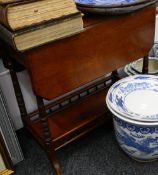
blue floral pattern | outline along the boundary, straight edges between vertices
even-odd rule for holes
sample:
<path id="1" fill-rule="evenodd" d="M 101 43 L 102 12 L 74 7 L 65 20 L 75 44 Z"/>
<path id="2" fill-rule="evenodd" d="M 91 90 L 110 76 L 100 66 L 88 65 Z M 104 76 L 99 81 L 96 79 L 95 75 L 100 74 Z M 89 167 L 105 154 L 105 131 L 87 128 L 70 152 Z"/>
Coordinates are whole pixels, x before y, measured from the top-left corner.
<path id="1" fill-rule="evenodd" d="M 139 160 L 147 161 L 158 158 L 158 126 L 153 127 L 147 127 L 139 125 L 135 125 L 124 121 L 114 116 L 114 120 L 115 134 L 118 142 L 121 148 L 130 156 Z"/>
<path id="2" fill-rule="evenodd" d="M 125 104 L 125 100 L 127 96 L 128 95 L 133 92 L 139 90 L 148 90 L 153 91 L 158 93 L 158 77 L 153 75 L 136 75 L 124 79 L 117 82 L 109 89 L 107 96 L 107 102 L 111 107 L 113 109 L 119 113 L 126 116 L 128 115 L 131 119 L 146 121 L 158 121 L 158 112 L 154 114 L 150 115 L 140 114 L 134 112 L 136 111 L 130 111 Z"/>
<path id="3" fill-rule="evenodd" d="M 149 134 L 158 133 L 158 126 L 152 127 L 141 126 L 141 127 L 138 125 L 130 124 L 116 117 L 115 118 L 116 122 L 117 120 L 117 124 L 123 128 L 129 130 L 127 131 L 132 131 L 138 133 L 147 134 L 151 133 Z"/>
<path id="4" fill-rule="evenodd" d="M 137 1 L 139 0 L 75 0 L 76 3 L 82 4 L 97 5 L 103 5 L 101 4 L 106 5 L 116 5 L 132 3 Z"/>

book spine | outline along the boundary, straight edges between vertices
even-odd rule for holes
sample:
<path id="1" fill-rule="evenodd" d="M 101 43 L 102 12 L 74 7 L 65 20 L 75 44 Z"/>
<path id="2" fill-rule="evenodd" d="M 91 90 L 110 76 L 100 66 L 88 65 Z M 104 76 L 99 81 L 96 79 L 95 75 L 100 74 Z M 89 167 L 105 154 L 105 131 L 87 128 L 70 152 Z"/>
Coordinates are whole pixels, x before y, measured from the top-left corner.
<path id="1" fill-rule="evenodd" d="M 24 0 L 0 0 L 0 5 L 12 3 L 22 1 Z"/>
<path id="2" fill-rule="evenodd" d="M 45 22 L 42 22 L 36 25 L 32 26 L 32 25 L 28 27 L 20 29 L 16 32 L 17 34 L 18 35 L 19 35 L 33 31 L 38 30 L 42 28 L 47 27 L 52 25 L 52 22 L 55 26 L 55 24 L 60 23 L 64 21 L 70 20 L 71 18 L 75 18 L 80 16 L 81 17 L 84 15 L 79 11 L 75 12 L 75 13 L 60 17 L 59 17 L 55 19 L 50 20 Z"/>
<path id="3" fill-rule="evenodd" d="M 14 48 L 17 49 L 16 46 L 14 39 L 15 36 L 14 33 L 12 33 L 8 30 L 2 25 L 0 25 L 0 38 L 5 42 Z"/>
<path id="4" fill-rule="evenodd" d="M 8 14 L 7 16 L 8 10 L 8 6 L 6 5 L 7 6 L 3 5 L 4 6 L 0 5 L 0 23 L 7 27 L 7 28 L 11 29 L 11 25 L 10 27 L 8 20 Z"/>
<path id="5" fill-rule="evenodd" d="M 5 4 L 10 3 L 16 1 L 14 0 L 0 0 L 0 4 Z"/>

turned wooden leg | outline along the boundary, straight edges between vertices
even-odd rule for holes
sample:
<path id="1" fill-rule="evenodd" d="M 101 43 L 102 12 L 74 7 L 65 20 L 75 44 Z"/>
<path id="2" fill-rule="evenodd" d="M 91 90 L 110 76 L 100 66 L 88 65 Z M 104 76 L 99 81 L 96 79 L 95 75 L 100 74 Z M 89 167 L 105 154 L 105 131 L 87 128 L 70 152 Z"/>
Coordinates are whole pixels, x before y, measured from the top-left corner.
<path id="1" fill-rule="evenodd" d="M 54 146 L 52 141 L 52 137 L 50 133 L 48 124 L 47 115 L 44 104 L 43 99 L 42 97 L 36 96 L 38 108 L 39 112 L 40 122 L 43 129 L 43 135 L 46 148 L 47 153 L 50 160 L 55 170 L 56 174 L 57 175 L 62 175 L 62 172 L 60 166 L 58 162 L 57 157 Z"/>
<path id="2" fill-rule="evenodd" d="M 9 56 L 4 55 L 2 56 L 3 60 L 3 61 L 5 65 L 9 70 L 10 72 L 11 78 L 13 85 L 14 90 L 17 101 L 21 116 L 23 122 L 25 125 L 25 123 L 27 119 L 27 112 L 23 97 L 19 83 L 16 72 L 15 71 L 13 67 L 13 65 L 11 59 L 10 60 Z"/>
<path id="3" fill-rule="evenodd" d="M 148 74 L 148 56 L 144 56 L 143 61 L 142 74 Z"/>
<path id="4" fill-rule="evenodd" d="M 114 70 L 112 73 L 112 83 L 114 83 L 119 80 L 119 76 L 117 70 Z"/>
<path id="5" fill-rule="evenodd" d="M 56 175 L 62 175 L 62 171 L 58 161 L 57 158 L 57 157 L 56 153 L 54 149 L 53 148 L 49 154 L 49 158 L 55 170 Z"/>

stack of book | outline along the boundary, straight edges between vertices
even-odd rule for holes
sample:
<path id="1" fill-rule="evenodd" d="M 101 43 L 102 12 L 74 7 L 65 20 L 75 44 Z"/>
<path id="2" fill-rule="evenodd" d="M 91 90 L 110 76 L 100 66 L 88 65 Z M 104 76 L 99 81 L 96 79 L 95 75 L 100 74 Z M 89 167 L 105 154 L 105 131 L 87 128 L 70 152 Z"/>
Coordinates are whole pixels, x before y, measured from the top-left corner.
<path id="1" fill-rule="evenodd" d="M 82 14 L 77 9 L 75 4 L 73 0 L 0 0 L 0 38 L 19 51 L 24 51 L 28 49 L 42 45 L 46 43 L 67 37 L 79 33 L 83 31 L 83 27 Z"/>

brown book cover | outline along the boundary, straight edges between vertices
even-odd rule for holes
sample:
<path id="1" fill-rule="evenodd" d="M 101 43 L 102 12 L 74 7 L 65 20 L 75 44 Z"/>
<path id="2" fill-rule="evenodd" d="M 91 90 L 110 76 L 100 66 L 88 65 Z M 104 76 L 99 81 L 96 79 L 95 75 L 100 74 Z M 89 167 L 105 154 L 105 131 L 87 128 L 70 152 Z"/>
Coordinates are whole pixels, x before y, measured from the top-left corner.
<path id="1" fill-rule="evenodd" d="M 63 0 L 65 1 L 57 0 L 9 0 L 13 2 L 2 4 L 1 3 L 1 2 L 5 0 L 0 0 L 0 24 L 1 23 L 9 29 L 15 31 L 29 26 L 36 25 L 43 22 L 58 18 L 62 16 L 64 16 L 78 12 L 78 11 L 75 4 L 73 0 Z M 8 0 L 5 2 L 10 1 Z"/>
<path id="2" fill-rule="evenodd" d="M 9 30 L 2 25 L 0 25 L 0 38 L 17 50 L 19 51 L 23 51 L 42 45 L 46 43 L 58 40 L 63 38 L 68 37 L 81 32 L 82 30 L 83 32 L 83 25 L 82 14 L 79 12 L 73 14 L 56 19 L 42 24 L 24 29 L 13 32 Z"/>

